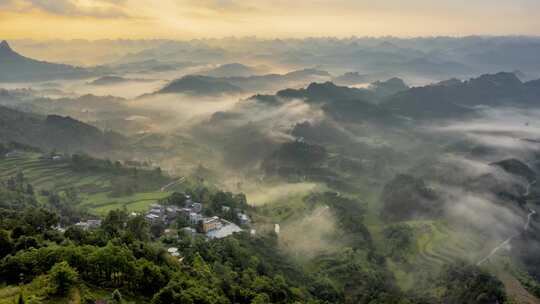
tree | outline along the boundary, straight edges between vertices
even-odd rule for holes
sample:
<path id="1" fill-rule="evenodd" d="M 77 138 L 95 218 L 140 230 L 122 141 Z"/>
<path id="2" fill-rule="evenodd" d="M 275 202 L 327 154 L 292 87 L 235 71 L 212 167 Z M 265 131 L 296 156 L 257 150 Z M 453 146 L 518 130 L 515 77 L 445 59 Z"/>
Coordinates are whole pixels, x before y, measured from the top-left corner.
<path id="1" fill-rule="evenodd" d="M 24 213 L 23 218 L 26 223 L 33 228 L 35 233 L 41 233 L 57 225 L 59 221 L 58 215 L 54 213 L 43 208 L 27 208 Z"/>
<path id="2" fill-rule="evenodd" d="M 112 294 L 112 299 L 111 304 L 119 304 L 123 303 L 123 299 L 122 295 L 118 289 L 115 289 Z"/>
<path id="3" fill-rule="evenodd" d="M 452 304 L 474 304 L 505 303 L 507 298 L 503 283 L 498 279 L 475 265 L 470 265 L 464 262 L 456 262 L 445 267 L 442 277 L 445 291 L 443 295 L 443 303 Z"/>
<path id="4" fill-rule="evenodd" d="M 64 234 L 65 238 L 69 239 L 76 243 L 77 244 L 84 244 L 87 238 L 87 233 L 83 228 L 76 226 L 71 226 L 66 230 Z"/>
<path id="5" fill-rule="evenodd" d="M 25 302 L 24 297 L 22 293 L 20 293 L 17 301 L 17 304 L 25 304 Z"/>
<path id="6" fill-rule="evenodd" d="M 163 233 L 165 229 L 165 227 L 163 223 L 155 223 L 151 225 L 150 230 L 151 233 L 154 238 L 159 238 Z"/>
<path id="7" fill-rule="evenodd" d="M 14 246 L 15 251 L 28 250 L 26 249 L 33 248 L 38 248 L 40 247 L 37 239 L 33 237 L 29 236 L 21 236 L 17 241 Z"/>
<path id="8" fill-rule="evenodd" d="M 251 302 L 251 304 L 269 304 L 271 303 L 270 298 L 266 293 L 262 293 L 256 295 Z"/>
<path id="9" fill-rule="evenodd" d="M 59 295 L 65 295 L 78 281 L 78 275 L 77 271 L 72 268 L 68 263 L 64 261 L 56 264 L 52 267 L 49 273 L 49 277 L 51 286 L 52 293 Z"/>
<path id="10" fill-rule="evenodd" d="M 34 194 L 34 190 L 32 185 L 31 184 L 27 184 L 26 187 L 26 194 L 33 196 Z"/>
<path id="11" fill-rule="evenodd" d="M 183 194 L 178 192 L 174 192 L 168 199 L 169 204 L 175 205 L 180 207 L 184 207 L 183 206 L 186 200 L 186 196 Z"/>
<path id="12" fill-rule="evenodd" d="M 111 210 L 108 214 L 105 219 L 102 223 L 102 228 L 106 231 L 109 236 L 114 237 L 119 236 L 120 232 L 123 228 L 128 216 L 126 210 L 116 209 L 118 210 Z"/>
<path id="13" fill-rule="evenodd" d="M 3 230 L 0 230 L 0 259 L 7 255 L 11 253 L 13 246 L 12 242 L 7 231 Z"/>
<path id="14" fill-rule="evenodd" d="M 137 215 L 137 216 L 130 218 L 127 222 L 127 231 L 131 233 L 135 238 L 139 240 L 144 241 L 149 239 L 149 227 L 148 223 L 142 215 Z"/>

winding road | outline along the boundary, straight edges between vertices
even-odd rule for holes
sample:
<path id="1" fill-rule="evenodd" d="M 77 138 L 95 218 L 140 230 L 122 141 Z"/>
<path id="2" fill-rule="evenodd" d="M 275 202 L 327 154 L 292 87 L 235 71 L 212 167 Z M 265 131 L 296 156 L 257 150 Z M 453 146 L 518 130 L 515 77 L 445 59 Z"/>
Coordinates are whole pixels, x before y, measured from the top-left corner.
<path id="1" fill-rule="evenodd" d="M 181 177 L 181 178 L 172 182 L 168 183 L 168 184 L 161 187 L 160 191 L 163 192 L 164 192 L 169 188 L 175 185 L 182 183 L 185 179 L 185 177 Z"/>
<path id="2" fill-rule="evenodd" d="M 524 225 L 523 230 L 513 235 L 505 240 L 496 247 L 485 257 L 476 263 L 479 266 L 486 262 L 500 250 L 510 243 L 513 239 L 517 238 L 525 232 L 529 230 L 530 224 L 532 217 L 536 214 L 536 210 L 529 209 L 529 213 L 527 217 L 526 223 Z M 530 189 L 532 185 L 536 184 L 536 180 L 528 184 L 525 194 L 524 195 L 526 198 L 530 193 Z"/>

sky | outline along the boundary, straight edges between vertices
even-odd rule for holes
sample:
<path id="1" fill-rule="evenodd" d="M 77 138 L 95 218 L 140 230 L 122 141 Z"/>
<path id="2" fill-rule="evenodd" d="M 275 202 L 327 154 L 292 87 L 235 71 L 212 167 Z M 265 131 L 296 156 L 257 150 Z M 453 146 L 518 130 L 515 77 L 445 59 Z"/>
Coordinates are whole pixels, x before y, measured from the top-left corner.
<path id="1" fill-rule="evenodd" d="M 176 39 L 213 38 L 236 36 L 255 36 L 263 38 L 293 38 L 329 36 L 343 37 L 356 36 L 399 36 L 403 37 L 420 36 L 513 35 L 540 35 L 540 0 L 318 0 L 133 0 L 0 0 L 0 39 L 115 39 L 163 38 Z"/>

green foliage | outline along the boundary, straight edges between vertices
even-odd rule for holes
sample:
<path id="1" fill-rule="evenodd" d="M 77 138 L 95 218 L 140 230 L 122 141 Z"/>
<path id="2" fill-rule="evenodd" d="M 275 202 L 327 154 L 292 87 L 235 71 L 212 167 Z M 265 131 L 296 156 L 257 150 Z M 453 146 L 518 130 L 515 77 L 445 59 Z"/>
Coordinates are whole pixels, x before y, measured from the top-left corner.
<path id="1" fill-rule="evenodd" d="M 367 228 L 363 223 L 365 214 L 366 213 L 365 206 L 362 202 L 346 197 L 334 192 L 327 192 L 323 193 L 314 193 L 306 197 L 305 201 L 314 205 L 321 204 L 329 207 L 331 211 L 335 214 L 339 226 L 346 233 L 342 237 L 344 242 L 345 242 L 356 248 L 372 248 L 373 244 L 371 235 Z"/>
<path id="2" fill-rule="evenodd" d="M 480 304 L 503 303 L 506 301 L 506 296 L 502 282 L 485 271 L 476 266 L 466 264 L 462 262 L 446 266 L 442 278 L 442 283 L 445 289 L 443 297 L 444 303 L 453 304 Z"/>
<path id="3" fill-rule="evenodd" d="M 163 175 L 161 169 L 157 168 L 153 170 L 145 170 L 134 167 L 126 167 L 117 161 L 113 162 L 109 160 L 97 159 L 85 154 L 73 154 L 71 158 L 70 164 L 74 171 L 79 172 L 98 172 L 111 174 L 111 186 L 112 192 L 109 194 L 113 197 L 128 196 L 138 192 L 142 192 L 155 190 L 171 180 Z"/>
<path id="4" fill-rule="evenodd" d="M 130 217 L 127 221 L 127 223 L 126 228 L 127 232 L 131 234 L 132 236 L 141 241 L 145 241 L 149 239 L 150 232 L 148 223 L 142 215 L 136 215 L 138 216 Z"/>
<path id="5" fill-rule="evenodd" d="M 0 259 L 9 254 L 10 254 L 13 248 L 13 244 L 9 235 L 8 231 L 4 230 L 0 230 Z"/>
<path id="6" fill-rule="evenodd" d="M 311 171 L 315 170 L 328 158 L 328 153 L 324 147 L 316 144 L 311 144 L 301 141 L 295 141 L 293 142 L 287 142 L 281 145 L 278 150 L 274 152 L 271 156 L 265 159 L 263 165 L 265 172 L 275 175 L 280 175 L 286 177 L 311 175 Z"/>
<path id="7" fill-rule="evenodd" d="M 112 294 L 111 297 L 112 298 L 110 302 L 112 304 L 122 304 L 124 302 L 123 299 L 121 292 L 117 289 L 115 289 Z"/>
<path id="8" fill-rule="evenodd" d="M 370 262 L 369 254 L 359 250 L 354 250 L 349 248 L 332 255 L 324 256 L 319 257 L 314 263 L 316 266 L 316 272 L 320 278 L 317 284 L 313 288 L 322 288 L 314 292 L 330 303 L 373 303 L 393 303 L 395 302 L 381 299 L 397 299 L 405 297 L 396 285 L 393 275 L 384 267 L 376 263 Z M 329 278 L 333 280 L 325 279 Z"/>
<path id="9" fill-rule="evenodd" d="M 406 261 L 406 256 L 412 251 L 415 240 L 414 235 L 414 231 L 409 225 L 405 224 L 397 224 L 386 227 L 383 231 L 383 235 L 385 239 L 385 245 L 387 252 L 388 256 L 397 261 Z"/>
<path id="10" fill-rule="evenodd" d="M 49 277 L 51 285 L 51 293 L 58 295 L 65 295 L 73 286 L 77 284 L 79 277 L 77 271 L 72 268 L 67 262 L 61 262 L 54 265 L 51 269 L 49 273 Z"/>
<path id="11" fill-rule="evenodd" d="M 103 219 L 102 226 L 103 230 L 111 237 L 118 237 L 123 229 L 126 222 L 128 218 L 127 210 L 122 210 L 116 209 L 118 210 L 113 210 L 109 212 L 104 220 Z"/>
<path id="12" fill-rule="evenodd" d="M 442 208 L 442 200 L 433 190 L 426 185 L 424 181 L 409 175 L 402 174 L 397 176 L 385 185 L 381 197 L 382 207 L 381 216 L 386 219 L 400 221 L 405 220 L 409 220 L 417 218 L 432 218 L 440 215 Z"/>
<path id="13" fill-rule="evenodd" d="M 25 304 L 25 302 L 23 294 L 21 294 L 23 293 L 19 294 L 17 301 L 17 304 Z"/>

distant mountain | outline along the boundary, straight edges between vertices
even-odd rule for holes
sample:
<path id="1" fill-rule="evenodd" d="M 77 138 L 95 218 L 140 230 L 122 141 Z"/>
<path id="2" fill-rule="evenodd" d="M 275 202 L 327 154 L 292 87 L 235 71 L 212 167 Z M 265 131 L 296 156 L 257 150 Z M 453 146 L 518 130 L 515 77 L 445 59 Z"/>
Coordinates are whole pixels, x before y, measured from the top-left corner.
<path id="1" fill-rule="evenodd" d="M 353 85 L 364 84 L 373 81 L 372 76 L 367 74 L 361 74 L 357 72 L 348 72 L 335 78 L 331 81 L 339 85 L 346 85 L 344 86 Z"/>
<path id="2" fill-rule="evenodd" d="M 408 90 L 409 88 L 403 80 L 399 78 L 395 77 L 384 81 L 377 81 L 371 84 L 371 88 L 375 93 L 379 97 L 384 97 L 394 95 L 394 94 Z"/>
<path id="3" fill-rule="evenodd" d="M 205 76 L 218 77 L 247 77 L 262 74 L 267 70 L 263 67 L 253 67 L 238 63 L 231 63 L 229 64 L 224 64 L 212 69 L 204 71 L 200 74 Z"/>
<path id="4" fill-rule="evenodd" d="M 314 103 L 321 104 L 324 111 L 335 119 L 345 121 L 354 121 L 359 122 L 364 120 L 371 121 L 388 121 L 388 119 L 392 119 L 391 114 L 388 110 L 380 107 L 376 104 L 378 99 L 374 91 L 369 89 L 361 89 L 348 87 L 338 86 L 331 82 L 323 83 L 311 83 L 306 89 L 287 89 L 279 91 L 274 95 L 256 95 L 251 98 L 259 102 L 268 103 L 284 102 L 293 99 L 302 99 L 309 103 Z"/>
<path id="5" fill-rule="evenodd" d="M 521 177 L 527 180 L 528 182 L 532 182 L 536 180 L 537 176 L 536 174 L 528 165 L 517 159 L 507 159 L 500 161 L 490 164 L 501 168 L 508 173 Z"/>
<path id="6" fill-rule="evenodd" d="M 287 89 L 279 91 L 274 95 L 258 94 L 249 99 L 268 104 L 277 104 L 293 99 L 302 99 L 309 103 L 319 103 L 326 112 L 339 120 L 354 121 L 368 120 L 373 121 L 395 122 L 412 119 L 436 119 L 455 118 L 475 114 L 480 106 L 492 106 L 515 105 L 527 106 L 538 104 L 540 92 L 540 80 L 532 81 L 524 83 L 511 73 L 502 72 L 497 74 L 488 74 L 465 81 L 453 79 L 426 86 L 410 88 L 399 78 L 394 78 L 381 82 L 375 82 L 367 89 L 338 86 L 331 82 L 319 83 L 312 83 L 304 89 Z"/>
<path id="7" fill-rule="evenodd" d="M 448 118 L 473 113 L 475 107 L 483 105 L 488 106 L 497 106 L 509 104 L 529 104 L 538 103 L 537 95 L 540 90 L 540 82 L 533 82 L 524 83 L 512 73 L 501 72 L 496 74 L 488 74 L 466 81 L 452 80 L 432 85 L 413 88 L 388 97 L 381 105 L 385 108 L 397 114 L 414 118 Z"/>
<path id="8" fill-rule="evenodd" d="M 286 87 L 302 86 L 314 81 L 322 79 L 331 79 L 331 75 L 327 72 L 314 69 L 305 69 L 283 74 L 272 74 L 244 77 L 213 77 L 201 75 L 188 75 L 173 81 L 162 89 L 156 92 L 160 94 L 165 93 L 182 93 L 192 95 L 210 95 L 233 94 L 252 91 L 274 91 Z"/>
<path id="9" fill-rule="evenodd" d="M 58 79 L 68 79 L 89 77 L 92 73 L 85 69 L 62 64 L 49 63 L 36 60 L 25 57 L 15 52 L 5 40 L 0 43 L 0 82 L 16 82 L 39 81 Z"/>
<path id="10" fill-rule="evenodd" d="M 124 63 L 122 62 L 111 65 L 107 67 L 114 73 L 119 73 L 123 74 L 128 73 L 144 73 L 167 72 L 174 71 L 199 65 L 198 63 L 190 62 L 179 62 L 163 61 L 152 59 L 147 60 Z"/>
<path id="11" fill-rule="evenodd" d="M 197 75 L 189 75 L 173 81 L 157 92 L 159 94 L 181 93 L 191 95 L 216 95 L 237 94 L 242 92 L 242 89 L 222 79 Z"/>
<path id="12" fill-rule="evenodd" d="M 274 92 L 285 87 L 293 87 L 304 86 L 312 82 L 329 81 L 332 77 L 332 75 L 325 71 L 314 69 L 304 69 L 282 74 L 273 74 L 261 75 L 246 77 L 225 77 L 221 79 L 241 88 L 245 91 L 251 91 L 266 92 L 270 91 Z"/>
<path id="13" fill-rule="evenodd" d="M 120 146 L 125 143 L 125 138 L 118 134 L 111 132 L 104 132 L 94 127 L 71 118 L 54 115 L 44 116 L 27 113 L 0 106 L 0 142 L 17 142 L 34 146 L 46 149 L 56 149 L 63 152 L 73 152 L 82 151 L 96 153 L 105 152 Z"/>
<path id="14" fill-rule="evenodd" d="M 145 79 L 135 79 L 127 78 L 116 76 L 104 76 L 99 78 L 98 78 L 88 83 L 90 85 L 99 86 L 108 85 L 112 85 L 130 82 L 146 82 L 151 81 L 153 80 Z"/>
<path id="15" fill-rule="evenodd" d="M 540 41 L 537 40 L 533 41 L 526 39 L 510 39 L 507 41 L 503 41 L 492 45 L 484 46 L 477 46 L 468 51 L 468 53 L 464 55 L 464 60 L 472 64 L 488 66 L 499 70 L 510 69 L 518 69 L 522 71 L 538 71 L 540 68 L 540 63 L 538 60 L 538 55 L 540 51 Z"/>
<path id="16" fill-rule="evenodd" d="M 296 98 L 305 99 L 311 102 L 329 102 L 339 100 L 347 100 L 360 99 L 366 101 L 374 100 L 375 96 L 372 91 L 365 89 L 360 89 L 342 86 L 338 86 L 331 82 L 326 82 L 324 83 L 311 83 L 306 89 L 287 89 L 277 92 L 276 96 L 283 98 Z"/>
<path id="17" fill-rule="evenodd" d="M 88 84 L 97 86 L 104 85 L 110 85 L 128 82 L 131 80 L 122 77 L 116 76 L 103 76 L 88 83 Z"/>

